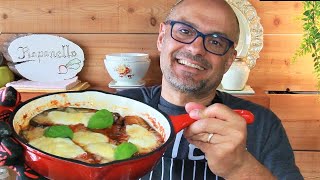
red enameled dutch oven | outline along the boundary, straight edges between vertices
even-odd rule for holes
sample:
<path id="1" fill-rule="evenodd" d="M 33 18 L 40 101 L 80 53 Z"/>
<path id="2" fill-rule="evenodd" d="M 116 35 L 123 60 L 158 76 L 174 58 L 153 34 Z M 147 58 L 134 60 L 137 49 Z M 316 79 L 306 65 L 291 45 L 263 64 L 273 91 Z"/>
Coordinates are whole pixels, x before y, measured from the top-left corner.
<path id="1" fill-rule="evenodd" d="M 26 164 L 40 174 L 50 179 L 75 179 L 77 180 L 82 179 L 99 180 L 106 179 L 110 180 L 133 179 L 137 179 L 148 173 L 156 164 L 168 146 L 174 139 L 176 133 L 184 128 L 194 122 L 188 115 L 175 116 L 170 118 L 150 106 L 135 100 L 128 98 L 100 91 L 90 90 L 85 91 L 54 93 L 39 96 L 22 103 L 15 109 L 10 117 L 14 131 L 14 137 L 21 143 L 25 150 L 24 153 Z M 64 158 L 49 154 L 38 149 L 30 145 L 19 136 L 20 131 L 29 124 L 30 119 L 34 116 L 46 110 L 60 107 L 76 107 L 98 109 L 106 108 L 110 111 L 120 113 L 122 116 L 127 115 L 137 115 L 142 117 L 154 128 L 161 134 L 164 139 L 164 144 L 155 150 L 145 155 L 125 160 L 121 160 L 103 164 L 90 164 L 74 160 Z M 252 113 L 244 110 L 237 110 L 236 112 L 243 116 L 249 123 L 253 122 L 253 117 Z"/>

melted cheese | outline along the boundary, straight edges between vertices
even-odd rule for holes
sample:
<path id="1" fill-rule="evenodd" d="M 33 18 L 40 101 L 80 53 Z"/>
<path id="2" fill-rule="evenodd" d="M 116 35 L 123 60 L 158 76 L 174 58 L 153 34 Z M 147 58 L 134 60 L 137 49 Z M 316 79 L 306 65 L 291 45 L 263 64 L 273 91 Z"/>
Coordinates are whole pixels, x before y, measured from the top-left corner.
<path id="1" fill-rule="evenodd" d="M 102 157 L 102 158 L 101 162 L 104 163 L 110 162 L 114 160 L 114 155 L 115 147 L 117 146 L 107 143 L 93 143 L 84 147 L 85 150 L 95 155 Z"/>
<path id="2" fill-rule="evenodd" d="M 29 144 L 41 150 L 54 155 L 67 158 L 74 158 L 78 156 L 86 153 L 82 148 L 78 146 L 72 141 L 68 138 L 56 138 L 40 137 L 42 138 L 35 139 L 29 142 Z"/>
<path id="3" fill-rule="evenodd" d="M 87 127 L 88 123 L 89 120 L 92 115 L 96 113 L 88 113 L 90 112 L 85 113 L 83 112 L 71 113 L 60 111 L 50 111 L 47 116 L 50 122 L 54 124 L 70 125 L 83 124 Z"/>
<path id="4" fill-rule="evenodd" d="M 130 142 L 134 144 L 138 147 L 138 151 L 141 153 L 144 153 L 149 152 L 158 146 L 157 138 L 153 133 L 149 131 L 145 128 L 141 126 L 136 124 L 131 124 L 133 125 L 127 125 L 126 128 L 126 132 L 129 137 L 128 142 Z"/>
<path id="5" fill-rule="evenodd" d="M 109 138 L 106 136 L 102 134 L 98 133 L 96 133 L 88 131 L 80 131 L 75 133 L 74 132 L 73 138 L 72 140 L 76 143 L 81 146 L 84 146 L 93 143 L 109 142 Z"/>

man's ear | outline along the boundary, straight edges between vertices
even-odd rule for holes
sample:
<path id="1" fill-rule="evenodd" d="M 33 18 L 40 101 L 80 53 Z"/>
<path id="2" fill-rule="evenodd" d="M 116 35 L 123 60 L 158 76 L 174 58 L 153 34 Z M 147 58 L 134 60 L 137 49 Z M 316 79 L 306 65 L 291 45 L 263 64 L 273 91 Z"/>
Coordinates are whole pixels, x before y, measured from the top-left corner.
<path id="1" fill-rule="evenodd" d="M 225 65 L 225 69 L 224 73 L 226 73 L 229 69 L 235 59 L 237 55 L 237 52 L 238 51 L 234 50 L 233 54 L 229 56 L 229 59 L 228 57 L 227 61 Z"/>
<path id="2" fill-rule="evenodd" d="M 165 24 L 164 23 L 160 23 L 159 32 L 159 33 L 157 41 L 157 45 L 158 51 L 161 51 L 163 44 L 165 34 L 166 28 Z"/>

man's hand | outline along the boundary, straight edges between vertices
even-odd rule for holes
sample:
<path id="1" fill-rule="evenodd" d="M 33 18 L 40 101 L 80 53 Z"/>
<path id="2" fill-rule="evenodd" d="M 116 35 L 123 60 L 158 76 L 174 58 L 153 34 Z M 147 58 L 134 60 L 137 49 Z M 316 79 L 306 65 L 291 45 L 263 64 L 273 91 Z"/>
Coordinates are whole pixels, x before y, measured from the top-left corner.
<path id="1" fill-rule="evenodd" d="M 226 106 L 218 103 L 212 105 L 208 107 L 195 103 L 188 103 L 185 107 L 191 118 L 197 119 L 198 120 L 185 129 L 184 134 L 187 140 L 192 144 L 196 146 L 204 152 L 209 165 L 210 170 L 216 174 L 227 179 L 257 177 L 261 178 L 265 177 L 270 179 L 273 175 L 251 155 L 246 149 L 247 127 L 246 122 L 243 117 L 242 117 Z"/>

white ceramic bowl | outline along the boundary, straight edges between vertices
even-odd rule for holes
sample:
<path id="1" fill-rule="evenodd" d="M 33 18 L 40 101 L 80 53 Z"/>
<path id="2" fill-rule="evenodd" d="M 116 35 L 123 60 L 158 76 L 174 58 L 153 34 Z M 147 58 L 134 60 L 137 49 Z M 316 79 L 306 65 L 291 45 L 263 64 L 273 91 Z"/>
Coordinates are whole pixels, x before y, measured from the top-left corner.
<path id="1" fill-rule="evenodd" d="M 115 81 L 116 85 L 121 86 L 129 86 L 142 84 L 142 80 L 149 69 L 150 63 L 149 55 L 148 54 L 138 53 L 118 53 L 116 54 L 112 54 L 106 55 L 106 59 L 104 59 L 104 63 L 107 71 L 113 80 Z"/>
<path id="2" fill-rule="evenodd" d="M 149 55 L 144 53 L 113 53 L 115 54 L 110 54 L 106 55 L 106 59 L 113 61 L 113 60 L 116 61 L 120 60 L 123 61 L 149 61 Z"/>

